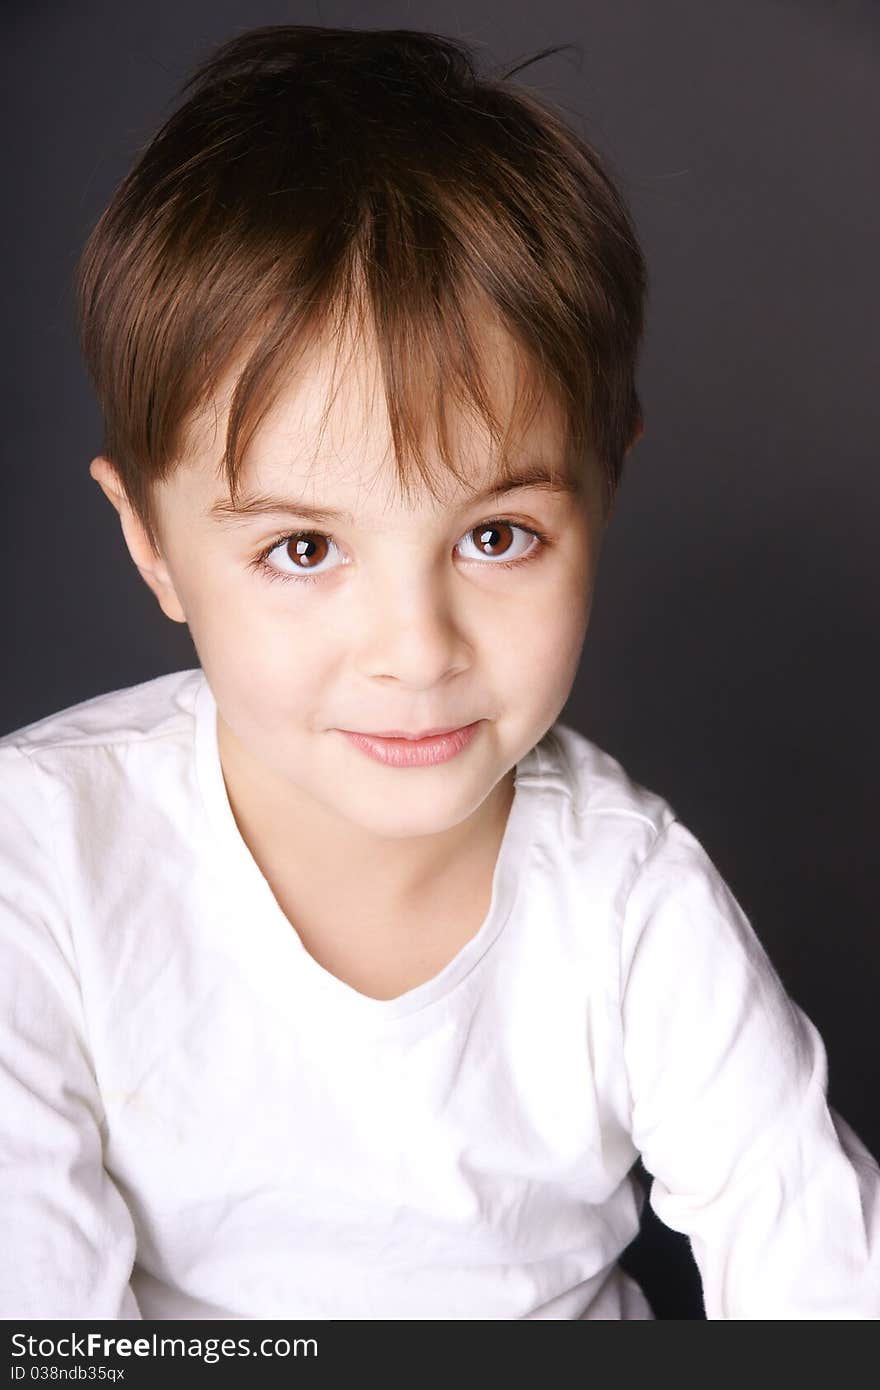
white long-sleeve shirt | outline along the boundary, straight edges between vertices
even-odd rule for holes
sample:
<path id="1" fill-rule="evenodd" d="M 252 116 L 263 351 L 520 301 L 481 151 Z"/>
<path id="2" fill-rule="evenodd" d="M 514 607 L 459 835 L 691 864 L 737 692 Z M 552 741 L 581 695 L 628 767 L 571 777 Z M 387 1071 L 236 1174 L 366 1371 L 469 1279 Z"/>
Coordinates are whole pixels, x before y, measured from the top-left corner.
<path id="1" fill-rule="evenodd" d="M 226 794 L 217 748 L 215 702 L 201 669 L 169 674 L 65 709 L 0 738 L 0 1317 L 13 1318 L 647 1319 L 654 1313 L 617 1258 L 636 1235 L 644 1196 L 632 1168 L 640 1153 L 653 1180 L 649 1201 L 662 1222 L 690 1237 L 709 1318 L 880 1318 L 880 1168 L 850 1127 L 827 1104 L 826 1053 L 816 1028 L 788 996 L 742 910 L 701 846 L 664 800 L 633 781 L 610 755 L 560 721 L 517 766 L 514 798 L 495 870 L 490 909 L 479 931 L 437 976 L 391 1000 L 367 998 L 310 957 L 239 834 Z"/>

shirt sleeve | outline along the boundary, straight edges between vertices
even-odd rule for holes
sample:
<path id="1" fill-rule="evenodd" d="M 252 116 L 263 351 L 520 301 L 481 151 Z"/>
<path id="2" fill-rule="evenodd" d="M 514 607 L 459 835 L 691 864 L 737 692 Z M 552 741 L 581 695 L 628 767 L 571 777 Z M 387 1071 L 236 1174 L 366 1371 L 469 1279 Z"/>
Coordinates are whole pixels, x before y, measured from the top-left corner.
<path id="1" fill-rule="evenodd" d="M 698 840 L 676 819 L 660 832 L 629 890 L 621 937 L 621 1013 L 624 1057 L 630 1087 L 632 1137 L 652 1181 L 648 1201 L 663 1223 L 688 1237 L 699 1270 L 707 1319 L 880 1319 L 880 1167 L 855 1133 L 827 1103 L 827 1058 L 822 1039 L 812 1022 L 789 997 L 745 915 Z"/>
<path id="2" fill-rule="evenodd" d="M 126 1204 L 103 1165 L 102 1127 L 104 1115 L 90 1054 L 76 962 L 52 855 L 47 812 L 36 778 L 43 775 L 17 747 L 8 744 L 0 748 L 0 1204 L 4 1237 L 0 1243 L 0 1318 L 66 1319 L 139 1319 L 141 1315 L 129 1282 L 136 1246 L 134 1224 Z"/>

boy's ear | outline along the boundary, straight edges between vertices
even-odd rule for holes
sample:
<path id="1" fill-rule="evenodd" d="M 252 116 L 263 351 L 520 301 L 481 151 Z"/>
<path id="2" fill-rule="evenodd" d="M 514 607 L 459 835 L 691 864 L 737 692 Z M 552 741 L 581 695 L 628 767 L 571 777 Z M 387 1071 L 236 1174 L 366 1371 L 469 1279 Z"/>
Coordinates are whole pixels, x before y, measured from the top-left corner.
<path id="1" fill-rule="evenodd" d="M 99 455 L 91 461 L 89 472 L 119 514 L 125 541 L 133 562 L 144 580 L 154 593 L 162 610 L 173 622 L 186 623 L 186 617 L 162 557 L 152 546 L 144 528 L 132 509 L 115 469 L 108 459 Z"/>
<path id="2" fill-rule="evenodd" d="M 626 452 L 631 451 L 644 435 L 645 431 L 644 423 L 642 419 L 640 419 Z"/>
<path id="3" fill-rule="evenodd" d="M 634 447 L 639 443 L 645 432 L 644 423 L 642 419 L 639 420 L 631 440 L 625 451 L 625 456 L 629 454 Z M 616 493 L 615 498 L 608 510 L 605 516 L 603 525 L 606 529 L 612 519 L 616 498 Z"/>

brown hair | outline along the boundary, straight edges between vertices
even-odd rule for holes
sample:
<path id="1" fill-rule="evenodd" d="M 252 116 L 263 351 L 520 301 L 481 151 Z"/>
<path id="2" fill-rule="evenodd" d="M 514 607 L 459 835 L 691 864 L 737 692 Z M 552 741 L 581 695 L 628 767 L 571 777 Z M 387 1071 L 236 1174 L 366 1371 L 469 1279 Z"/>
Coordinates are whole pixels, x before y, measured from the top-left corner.
<path id="1" fill-rule="evenodd" d="M 187 100 L 159 129 L 121 184 L 88 238 L 75 273 L 82 347 L 104 416 L 103 453 L 113 462 L 129 501 L 158 550 L 153 488 L 179 465 L 189 423 L 210 398 L 229 363 L 251 344 L 232 398 L 222 465 L 233 502 L 247 445 L 301 352 L 332 325 L 369 324 L 378 353 L 400 484 L 409 489 L 413 456 L 422 482 L 434 487 L 421 447 L 426 412 L 437 423 L 440 457 L 451 474 L 464 483 L 448 443 L 445 414 L 448 399 L 477 407 L 497 443 L 498 423 L 480 366 L 479 322 L 487 313 L 508 335 L 525 370 L 512 416 L 533 412 L 546 393 L 563 409 L 566 469 L 582 469 L 589 450 L 599 459 L 608 514 L 642 413 L 634 380 L 647 288 L 646 267 L 626 205 L 597 153 L 553 109 L 508 78 L 527 64 L 483 78 L 463 41 L 426 32 L 284 25 L 251 29 L 219 45 L 182 87 Z"/>

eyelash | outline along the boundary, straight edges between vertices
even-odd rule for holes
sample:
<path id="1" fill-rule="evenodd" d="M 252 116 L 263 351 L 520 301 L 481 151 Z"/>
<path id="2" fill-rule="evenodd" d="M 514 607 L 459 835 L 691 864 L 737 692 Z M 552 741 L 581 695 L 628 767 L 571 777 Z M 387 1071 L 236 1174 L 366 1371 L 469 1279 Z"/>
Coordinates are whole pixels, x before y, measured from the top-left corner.
<path id="1" fill-rule="evenodd" d="M 300 574 L 284 573 L 268 563 L 268 556 L 283 542 L 303 536 L 319 536 L 323 539 L 333 539 L 319 532 L 303 530 L 297 530 L 280 536 L 262 550 L 248 567 L 268 579 L 299 584 L 316 583 L 325 578 L 327 573 L 310 575 L 306 573 Z M 532 536 L 539 544 L 515 561 L 489 561 L 489 567 L 494 568 L 512 569 L 528 563 L 539 556 L 550 543 L 549 537 L 536 529 L 499 516 L 476 524 L 466 535 L 482 526 L 491 526 L 498 523 L 514 527 Z"/>

